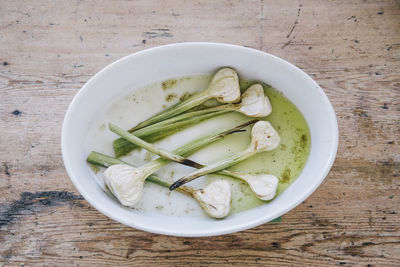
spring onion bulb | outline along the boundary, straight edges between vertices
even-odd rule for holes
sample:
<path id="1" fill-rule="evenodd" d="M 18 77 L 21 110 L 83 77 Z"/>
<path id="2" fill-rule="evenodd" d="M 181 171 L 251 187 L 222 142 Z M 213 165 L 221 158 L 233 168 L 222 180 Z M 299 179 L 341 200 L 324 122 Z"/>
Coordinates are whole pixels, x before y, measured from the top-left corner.
<path id="1" fill-rule="evenodd" d="M 96 152 L 91 152 L 88 158 L 88 162 L 100 166 L 107 168 L 104 174 L 105 178 L 105 182 L 108 188 L 112 193 L 120 202 L 124 206 L 132 207 L 137 203 L 136 200 L 142 196 L 143 190 L 143 183 L 136 183 L 139 181 L 132 178 L 131 173 L 135 171 L 136 168 L 128 163 L 112 157 Z M 231 188 L 228 182 L 218 180 L 212 182 L 202 189 L 194 189 L 189 187 L 183 186 L 176 190 L 195 199 L 201 207 L 205 213 L 214 218 L 221 218 L 225 217 L 229 214 L 231 201 Z M 169 188 L 172 184 L 152 174 L 146 180 L 164 187 Z M 215 192 L 219 192 L 216 197 Z"/>
<path id="2" fill-rule="evenodd" d="M 229 112 L 234 111 L 239 112 L 249 117 L 255 117 L 259 118 L 268 116 L 272 111 L 271 104 L 268 97 L 264 94 L 264 90 L 261 84 L 255 84 L 251 86 L 242 94 L 240 102 L 235 104 L 228 104 L 210 108 L 200 110 L 195 112 L 185 113 L 173 118 L 180 119 L 184 117 L 190 117 L 196 115 L 198 116 L 202 114 L 209 114 L 212 112 Z"/>
<path id="3" fill-rule="evenodd" d="M 259 199 L 264 200 L 269 200 L 273 198 L 275 194 L 279 181 L 275 176 L 266 174 L 259 174 L 255 175 L 251 174 L 243 174 L 239 172 L 228 170 L 222 170 L 216 173 L 220 174 L 233 177 L 244 181 L 249 184 L 251 189 Z M 156 154 L 165 159 L 193 167 L 198 169 L 207 167 L 203 165 L 181 156 L 156 147 L 156 146 L 146 142 L 113 124 L 110 124 L 110 130 L 118 134 L 133 143 L 151 152 Z"/>
<path id="4" fill-rule="evenodd" d="M 182 114 L 180 115 L 155 124 L 140 129 L 131 133 L 140 138 L 149 142 L 154 142 L 164 138 L 192 125 L 196 124 L 213 117 L 224 114 L 227 111 L 223 111 L 207 112 L 199 112 L 199 111 Z M 121 137 L 113 141 L 113 147 L 115 155 L 118 158 L 125 155 L 133 150 L 138 147 L 132 143 Z"/>
<path id="5" fill-rule="evenodd" d="M 228 104 L 202 110 L 185 113 L 148 126 L 135 131 L 129 130 L 129 132 L 142 139 L 149 142 L 154 142 L 174 133 L 179 130 L 208 119 L 217 116 L 233 111 L 239 112 L 249 117 L 263 117 L 267 116 L 271 113 L 272 108 L 268 97 L 264 95 L 263 85 L 255 84 L 251 86 L 242 94 L 240 103 L 234 104 Z M 128 153 L 138 147 L 122 137 L 117 139 L 113 142 L 113 146 L 116 157 L 120 157 Z"/>
<path id="6" fill-rule="evenodd" d="M 120 199 L 120 202 L 127 206 L 132 206 L 138 202 L 142 195 L 144 181 L 151 175 L 159 169 L 170 162 L 170 160 L 159 158 L 140 167 L 131 167 L 131 169 L 119 167 L 108 168 L 105 172 L 105 181 L 112 193 L 117 197 L 124 197 L 124 200 Z M 172 152 L 177 155 L 173 159 L 179 159 L 179 157 L 186 156 L 205 146 L 223 138 L 228 135 L 241 131 L 241 129 L 255 122 L 256 121 L 247 122 L 228 130 L 222 131 L 212 135 L 200 138 L 188 143 Z M 137 140 L 138 138 L 123 130 L 115 126 L 114 130 L 118 132 L 120 130 L 128 135 L 123 137 L 132 140 Z M 96 153 L 92 152 L 88 157 L 87 161 L 90 162 L 97 161 L 95 162 L 102 161 L 98 157 Z M 141 141 L 141 146 L 147 142 Z"/>
<path id="7" fill-rule="evenodd" d="M 236 71 L 230 68 L 222 68 L 214 75 L 207 89 L 201 92 L 195 94 L 184 101 L 167 109 L 140 123 L 129 131 L 131 132 L 178 115 L 201 104 L 210 99 L 215 99 L 221 103 L 234 103 L 239 101 L 241 95 L 240 90 L 239 83 L 239 79 Z"/>
<path id="8" fill-rule="evenodd" d="M 193 161 L 175 153 L 159 148 L 152 144 L 145 141 L 112 123 L 109 123 L 109 129 L 131 143 L 147 150 L 158 155 L 164 159 L 174 161 L 186 165 L 193 167 L 199 167 L 197 163 Z M 237 132 L 238 131 L 243 128 L 247 126 L 256 122 L 256 120 L 253 120 L 242 124 L 238 126 L 233 129 L 228 131 L 230 134 L 235 128 Z"/>
<path id="9" fill-rule="evenodd" d="M 242 161 L 258 153 L 275 149 L 279 145 L 280 141 L 280 137 L 276 131 L 269 122 L 263 121 L 259 121 L 252 127 L 251 138 L 251 142 L 247 149 L 243 151 L 237 152 L 230 156 L 222 160 L 212 164 L 206 166 L 188 175 L 183 177 L 172 184 L 169 190 L 173 190 L 176 188 L 201 176 L 216 172 L 225 169 Z"/>
<path id="10" fill-rule="evenodd" d="M 269 115 L 272 111 L 271 104 L 268 97 L 264 94 L 264 90 L 261 84 L 254 84 L 247 89 L 243 94 L 241 98 L 241 102 L 239 104 L 235 104 L 235 107 L 237 107 L 237 111 L 240 112 L 249 117 L 265 117 Z"/>
<path id="11" fill-rule="evenodd" d="M 194 190 L 192 194 L 193 198 L 197 201 L 205 212 L 210 216 L 214 218 L 223 218 L 227 216 L 230 212 L 231 198 L 231 187 L 229 183 L 225 180 L 217 180 L 213 181 L 202 189 Z"/>
<path id="12" fill-rule="evenodd" d="M 217 174 L 221 174 L 233 177 L 241 180 L 247 183 L 252 191 L 256 196 L 258 198 L 265 201 L 273 199 L 275 196 L 279 182 L 278 178 L 276 176 L 269 174 L 244 174 L 239 172 L 228 170 L 224 170 L 217 173 Z"/>

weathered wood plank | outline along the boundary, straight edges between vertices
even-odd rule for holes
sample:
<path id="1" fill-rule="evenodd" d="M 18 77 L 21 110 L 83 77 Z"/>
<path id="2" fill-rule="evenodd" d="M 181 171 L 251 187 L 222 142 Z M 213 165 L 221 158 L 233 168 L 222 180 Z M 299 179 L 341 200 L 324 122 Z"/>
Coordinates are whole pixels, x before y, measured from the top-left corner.
<path id="1" fill-rule="evenodd" d="M 0 0 L 0 243 L 0 265 L 88 265 L 99 264 L 108 266 L 143 265 L 280 265 L 372 265 L 387 266 L 400 265 L 399 195 L 400 173 L 400 6 L 398 1 L 270 1 L 266 0 L 226 1 L 42 1 L 38 2 Z M 283 216 L 282 222 L 266 224 L 243 232 L 219 237 L 191 239 L 154 235 L 126 227 L 109 219 L 95 210 L 76 192 L 64 170 L 60 153 L 60 133 L 62 120 L 67 106 L 80 87 L 96 72 L 118 58 L 149 47 L 182 41 L 212 41 L 233 43 L 263 50 L 284 58 L 305 70 L 322 86 L 333 104 L 338 117 L 340 136 L 338 157 L 330 174 L 321 187 L 301 205 Z"/>

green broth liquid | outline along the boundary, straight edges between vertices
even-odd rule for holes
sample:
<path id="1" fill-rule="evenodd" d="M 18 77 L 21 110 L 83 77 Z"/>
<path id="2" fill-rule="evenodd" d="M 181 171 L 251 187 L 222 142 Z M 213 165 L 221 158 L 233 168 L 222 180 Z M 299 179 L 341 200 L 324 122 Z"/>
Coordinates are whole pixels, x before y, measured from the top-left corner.
<path id="1" fill-rule="evenodd" d="M 306 121 L 301 113 L 296 106 L 280 93 L 269 85 L 263 84 L 265 94 L 269 97 L 272 107 L 272 114 L 262 119 L 270 122 L 280 135 L 281 142 L 278 148 L 272 151 L 259 153 L 252 157 L 230 168 L 236 170 L 246 173 L 266 173 L 275 175 L 280 180 L 276 196 L 283 192 L 300 174 L 307 160 L 310 150 L 310 146 L 311 142 L 309 129 Z M 266 202 L 258 199 L 245 182 L 238 181 L 237 179 L 230 179 L 233 185 L 232 202 L 232 213 L 236 213 L 250 209 L 266 203 Z M 241 81 L 241 88 L 248 88 L 253 82 Z M 235 193 L 238 189 L 242 194 Z"/>
<path id="2" fill-rule="evenodd" d="M 245 173 L 262 173 L 273 174 L 280 180 L 278 188 L 277 195 L 281 193 L 299 176 L 307 160 L 310 150 L 310 133 L 306 121 L 296 106 L 279 92 L 268 85 L 263 84 L 265 93 L 269 97 L 272 107 L 272 114 L 262 119 L 270 122 L 280 135 L 281 141 L 279 147 L 272 151 L 260 153 L 230 168 Z M 98 122 L 94 124 L 93 129 L 88 139 L 88 152 L 93 150 L 112 155 L 111 142 L 116 138 L 112 135 L 108 135 L 104 123 L 109 120 L 128 129 L 136 124 L 132 120 L 132 114 L 140 113 L 139 109 L 145 113 L 144 117 L 150 117 L 155 111 L 148 107 L 165 108 L 194 93 L 207 87 L 211 79 L 211 75 L 199 75 L 174 79 L 152 84 L 142 88 L 114 102 L 104 115 L 100 116 Z M 197 204 L 192 201 L 187 202 L 188 207 L 185 203 L 185 198 L 181 199 L 179 194 L 170 194 L 169 190 L 165 188 L 153 187 L 149 185 L 140 205 L 136 208 L 175 216 L 179 209 L 181 216 L 186 216 L 185 210 L 191 210 L 192 205 L 205 216 Z M 268 203 L 257 198 L 246 183 L 234 178 L 212 174 L 195 181 L 188 185 L 196 188 L 200 188 L 217 177 L 228 180 L 232 186 L 232 199 L 231 214 L 241 212 Z M 233 134 L 200 150 L 200 162 L 213 162 L 227 156 L 231 153 L 245 149 L 250 141 L 250 135 L 248 130 L 246 133 Z M 233 127 L 251 119 L 237 112 L 231 112 L 208 120 L 208 122 L 217 122 L 217 127 L 228 121 Z M 161 169 L 157 174 L 164 179 L 170 182 L 177 180 L 184 174 L 180 171 L 182 167 L 178 164 L 171 164 L 171 170 L 167 166 Z M 128 162 L 133 162 L 137 165 L 144 164 L 144 156 L 140 155 L 140 149 L 122 158 Z M 203 127 L 206 121 L 192 127 L 197 127 L 199 132 L 207 131 L 214 128 Z M 253 82 L 241 80 L 240 85 L 244 92 Z M 183 142 L 179 139 L 171 142 L 170 136 L 161 141 L 166 143 Z M 215 106 L 216 101 L 209 101 L 201 106 Z M 186 137 L 190 136 L 190 133 L 178 132 Z M 100 168 L 95 168 L 92 172 L 97 173 Z M 158 198 L 147 197 L 159 194 Z M 163 206 L 162 212 L 156 208 Z M 153 97 L 158 94 L 162 97 Z"/>

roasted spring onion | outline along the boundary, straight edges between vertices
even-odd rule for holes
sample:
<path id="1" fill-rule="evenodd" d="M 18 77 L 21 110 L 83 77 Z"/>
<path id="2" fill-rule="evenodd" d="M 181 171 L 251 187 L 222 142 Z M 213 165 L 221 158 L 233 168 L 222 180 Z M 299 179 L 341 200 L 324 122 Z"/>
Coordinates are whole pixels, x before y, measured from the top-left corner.
<path id="1" fill-rule="evenodd" d="M 278 134 L 269 122 L 263 121 L 258 121 L 253 127 L 251 134 L 251 142 L 248 148 L 243 151 L 237 152 L 230 156 L 222 160 L 204 167 L 188 175 L 183 177 L 172 184 L 169 190 L 173 190 L 184 184 L 189 182 L 201 176 L 216 172 L 222 170 L 238 163 L 260 152 L 273 150 L 278 146 L 280 142 L 280 138 Z"/>
<path id="2" fill-rule="evenodd" d="M 212 182 L 202 189 L 194 189 L 189 187 L 183 186 L 176 190 L 187 195 L 195 199 L 203 209 L 205 213 L 214 218 L 222 218 L 227 216 L 230 210 L 231 196 L 231 189 L 229 183 L 225 181 L 218 180 Z M 90 163 L 107 168 L 109 172 L 115 172 L 114 168 L 120 169 L 120 174 L 115 174 L 118 176 L 108 180 L 114 180 L 121 181 L 118 177 L 123 171 L 129 175 L 130 171 L 135 168 L 130 164 L 115 158 L 104 155 L 96 152 L 92 152 L 87 159 Z M 146 179 L 146 180 L 167 188 L 172 184 L 164 180 L 153 174 Z M 125 193 L 114 190 L 113 194 L 115 195 L 120 202 L 124 205 L 126 196 L 120 195 Z M 120 184 L 123 188 L 130 186 L 129 181 Z M 114 186 L 107 182 L 107 187 Z M 218 192 L 218 196 L 215 198 L 215 192 Z M 127 195 L 128 199 L 131 196 Z"/>

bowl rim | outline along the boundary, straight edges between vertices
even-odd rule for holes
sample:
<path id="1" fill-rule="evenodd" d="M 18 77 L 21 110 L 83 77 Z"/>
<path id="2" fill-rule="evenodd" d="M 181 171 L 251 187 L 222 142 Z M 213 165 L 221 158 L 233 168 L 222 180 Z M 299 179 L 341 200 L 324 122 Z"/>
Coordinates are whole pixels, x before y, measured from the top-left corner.
<path id="1" fill-rule="evenodd" d="M 260 50 L 243 46 L 224 43 L 208 42 L 183 42 L 181 43 L 175 43 L 154 47 L 136 52 L 123 57 L 113 62 L 102 69 L 90 78 L 74 96 L 65 114 L 62 126 L 61 143 L 62 156 L 65 168 L 70 179 L 75 187 L 84 198 L 96 209 L 110 218 L 125 225 L 148 232 L 159 234 L 188 237 L 214 236 L 237 232 L 252 228 L 276 219 L 299 205 L 315 191 L 325 179 L 331 169 L 337 155 L 339 130 L 338 129 L 337 118 L 331 103 L 325 93 L 315 80 L 302 70 L 293 64 L 281 58 Z M 83 97 L 93 81 L 101 77 L 111 69 L 116 67 L 122 62 L 129 60 L 139 55 L 150 53 L 156 51 L 167 50 L 173 47 L 178 48 L 188 46 L 217 46 L 232 49 L 246 50 L 255 53 L 266 55 L 281 63 L 286 64 L 295 69 L 312 82 L 319 93 L 320 100 L 324 102 L 330 122 L 330 127 L 335 130 L 331 133 L 332 143 L 328 158 L 324 165 L 322 173 L 313 185 L 303 192 L 303 194 L 284 208 L 274 214 L 274 216 L 264 217 L 243 224 L 231 226 L 227 226 L 222 230 L 218 230 L 208 229 L 207 231 L 191 232 L 173 232 L 168 230 L 158 229 L 144 225 L 139 225 L 132 222 L 116 216 L 106 208 L 99 205 L 96 202 L 79 183 L 71 166 L 70 161 L 67 156 L 67 140 L 66 135 L 71 119 L 71 113 L 75 108 L 79 99 Z"/>

